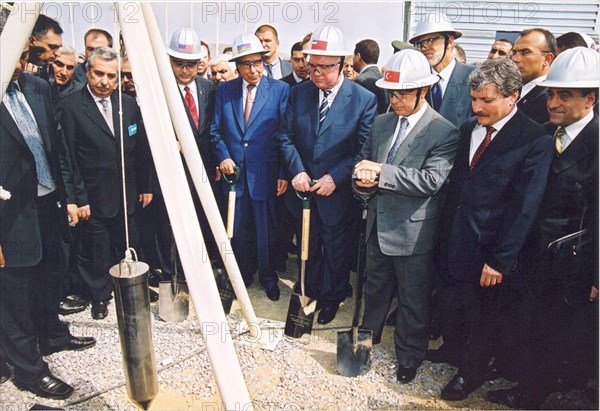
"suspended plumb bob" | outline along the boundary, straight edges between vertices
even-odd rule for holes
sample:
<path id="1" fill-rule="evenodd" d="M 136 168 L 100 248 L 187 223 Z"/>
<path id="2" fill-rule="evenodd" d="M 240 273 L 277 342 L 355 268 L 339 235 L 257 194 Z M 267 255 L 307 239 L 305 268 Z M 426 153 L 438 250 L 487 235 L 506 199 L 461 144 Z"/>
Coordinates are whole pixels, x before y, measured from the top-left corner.
<path id="1" fill-rule="evenodd" d="M 114 266 L 108 271 L 113 279 L 120 341 L 127 391 L 129 398 L 143 409 L 147 409 L 158 394 L 158 380 L 153 341 L 148 282 L 149 265 L 145 263 L 136 261 L 122 260 L 120 264 Z"/>

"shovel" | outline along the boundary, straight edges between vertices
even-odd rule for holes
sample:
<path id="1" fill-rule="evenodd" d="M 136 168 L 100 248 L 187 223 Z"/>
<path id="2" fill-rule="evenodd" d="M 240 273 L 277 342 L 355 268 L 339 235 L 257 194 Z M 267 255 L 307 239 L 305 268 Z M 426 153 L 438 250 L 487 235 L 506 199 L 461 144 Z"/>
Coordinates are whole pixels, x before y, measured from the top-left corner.
<path id="1" fill-rule="evenodd" d="M 177 248 L 173 237 L 171 247 L 171 260 L 172 274 L 171 281 L 159 281 L 159 317 L 167 322 L 180 322 L 185 320 L 189 313 L 189 295 L 187 292 L 187 286 L 184 279 L 178 280 Z"/>
<path id="2" fill-rule="evenodd" d="M 372 346 L 372 330 L 359 330 L 358 326 L 360 313 L 362 306 L 363 287 L 365 276 L 366 226 L 368 211 L 368 202 L 377 191 L 377 186 L 369 188 L 358 187 L 353 181 L 353 189 L 355 197 L 361 202 L 362 210 L 362 217 L 360 223 L 360 235 L 357 266 L 357 280 L 355 298 L 355 307 L 351 330 L 348 331 L 338 332 L 336 369 L 339 374 L 348 377 L 355 377 L 364 374 L 369 371 L 371 364 L 370 354 Z"/>
<path id="3" fill-rule="evenodd" d="M 234 173 L 229 175 L 223 173 L 222 177 L 229 186 L 227 219 L 226 228 L 227 237 L 231 241 L 234 231 L 234 224 L 236 197 L 236 185 L 239 181 L 240 177 L 240 171 L 237 165 L 234 169 Z M 216 282 L 219 292 L 220 299 L 226 316 L 230 313 L 233 301 L 235 298 L 235 293 L 226 271 L 222 269 L 216 269 L 214 272 Z"/>
<path id="4" fill-rule="evenodd" d="M 308 248 L 310 229 L 310 214 L 311 200 L 314 194 L 313 192 L 305 192 L 301 193 L 296 190 L 296 194 L 302 201 L 303 212 L 302 221 L 301 250 L 301 263 L 300 276 L 301 294 L 292 293 L 288 310 L 285 326 L 284 334 L 293 338 L 299 338 L 304 334 L 310 334 L 312 330 L 317 300 L 312 300 L 305 295 L 305 282 L 306 262 L 308 259 Z M 312 181 L 309 183 L 311 187 L 316 183 Z"/>

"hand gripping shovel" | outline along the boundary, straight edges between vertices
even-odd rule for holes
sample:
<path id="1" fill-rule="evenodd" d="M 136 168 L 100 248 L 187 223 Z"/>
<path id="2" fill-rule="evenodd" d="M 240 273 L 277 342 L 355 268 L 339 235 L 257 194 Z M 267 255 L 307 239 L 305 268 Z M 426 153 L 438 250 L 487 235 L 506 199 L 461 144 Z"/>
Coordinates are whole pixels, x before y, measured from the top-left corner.
<path id="1" fill-rule="evenodd" d="M 187 292 L 187 286 L 184 279 L 178 279 L 178 267 L 177 248 L 173 236 L 171 239 L 171 266 L 172 274 L 171 281 L 161 281 L 159 284 L 159 317 L 167 322 L 179 322 L 183 321 L 188 317 L 189 311 L 189 295 Z"/>
<path id="2" fill-rule="evenodd" d="M 362 304 L 363 286 L 365 274 L 366 225 L 368 209 L 368 202 L 377 191 L 377 186 L 370 188 L 362 188 L 353 183 L 353 189 L 355 197 L 361 202 L 362 208 L 362 218 L 360 222 L 360 235 L 357 268 L 357 279 L 355 299 L 355 307 L 351 330 L 342 332 L 338 332 L 337 349 L 337 357 L 336 370 L 342 375 L 348 377 L 355 377 L 364 374 L 369 371 L 371 364 L 370 354 L 372 346 L 372 330 L 359 330 L 358 323 Z"/>
<path id="3" fill-rule="evenodd" d="M 239 181 L 240 177 L 240 171 L 237 165 L 234 169 L 234 173 L 230 175 L 223 174 L 222 177 L 229 186 L 227 219 L 226 230 L 227 236 L 230 242 L 233 237 L 234 231 L 234 223 L 236 199 L 236 185 Z M 215 269 L 215 279 L 219 292 L 220 299 L 226 316 L 230 313 L 233 301 L 235 298 L 235 293 L 226 271 L 222 269 Z"/>
<path id="4" fill-rule="evenodd" d="M 305 282 L 306 262 L 308 259 L 308 248 L 310 229 L 310 214 L 311 200 L 313 196 L 314 192 L 305 192 L 301 193 L 296 191 L 297 196 L 302 200 L 303 211 L 302 224 L 301 247 L 301 263 L 300 276 L 301 294 L 293 293 L 291 296 L 284 331 L 285 335 L 295 338 L 299 338 L 304 334 L 310 334 L 312 330 L 317 301 L 311 299 L 305 295 Z M 309 183 L 311 187 L 316 183 L 312 181 Z"/>

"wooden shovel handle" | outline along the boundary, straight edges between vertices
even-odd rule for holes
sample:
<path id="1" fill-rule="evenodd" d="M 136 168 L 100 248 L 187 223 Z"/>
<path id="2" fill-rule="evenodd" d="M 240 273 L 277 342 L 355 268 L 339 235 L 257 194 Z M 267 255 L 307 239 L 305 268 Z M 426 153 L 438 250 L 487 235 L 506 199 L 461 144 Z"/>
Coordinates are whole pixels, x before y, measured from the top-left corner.
<path id="1" fill-rule="evenodd" d="M 228 238 L 232 239 L 234 231 L 234 221 L 235 211 L 236 195 L 236 191 L 230 191 L 228 197 L 228 204 L 227 221 L 227 225 L 226 229 Z"/>
<path id="2" fill-rule="evenodd" d="M 307 261 L 309 252 L 308 248 L 310 231 L 310 209 L 303 209 L 302 224 L 301 248 L 301 260 Z"/>

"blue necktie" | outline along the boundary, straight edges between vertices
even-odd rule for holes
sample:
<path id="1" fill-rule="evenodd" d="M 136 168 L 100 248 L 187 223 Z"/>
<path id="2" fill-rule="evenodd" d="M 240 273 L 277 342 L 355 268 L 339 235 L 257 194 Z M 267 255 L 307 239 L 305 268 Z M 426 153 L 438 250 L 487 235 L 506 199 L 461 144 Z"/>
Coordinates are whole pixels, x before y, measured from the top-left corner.
<path id="1" fill-rule="evenodd" d="M 402 117 L 400 121 L 401 121 L 399 129 L 395 140 L 389 152 L 386 160 L 386 164 L 391 164 L 401 144 L 405 140 L 407 133 L 408 121 L 406 117 Z"/>
<path id="2" fill-rule="evenodd" d="M 328 101 L 328 97 L 331 93 L 331 91 L 329 90 L 323 90 L 324 97 L 319 108 L 319 124 L 321 124 L 325 118 L 330 108 L 329 102 Z"/>
<path id="3" fill-rule="evenodd" d="M 20 97 L 17 93 L 17 85 L 12 81 L 7 88 L 7 95 L 14 119 L 25 141 L 34 157 L 38 184 L 52 191 L 56 189 L 55 181 L 53 179 L 49 163 L 46 155 L 42 138 L 35 121 L 25 104 L 24 100 L 24 96 Z"/>
<path id="4" fill-rule="evenodd" d="M 272 64 L 266 63 L 265 62 L 265 66 L 266 76 L 269 77 L 273 77 L 272 68 Z"/>
<path id="5" fill-rule="evenodd" d="M 443 96 L 442 95 L 442 88 L 440 84 L 441 77 L 438 74 L 439 81 L 432 86 L 432 99 L 433 107 L 436 112 L 439 112 L 439 110 L 442 100 Z"/>

